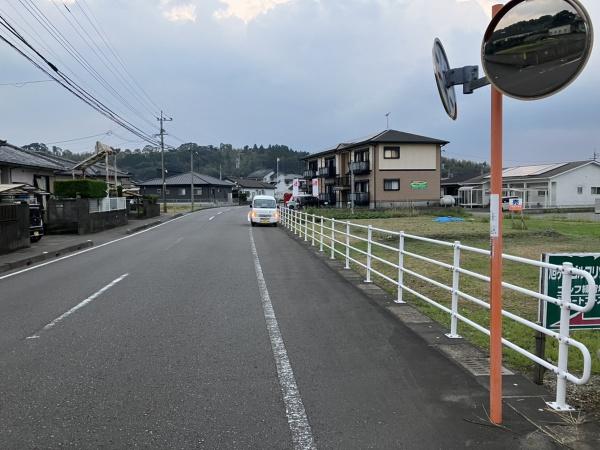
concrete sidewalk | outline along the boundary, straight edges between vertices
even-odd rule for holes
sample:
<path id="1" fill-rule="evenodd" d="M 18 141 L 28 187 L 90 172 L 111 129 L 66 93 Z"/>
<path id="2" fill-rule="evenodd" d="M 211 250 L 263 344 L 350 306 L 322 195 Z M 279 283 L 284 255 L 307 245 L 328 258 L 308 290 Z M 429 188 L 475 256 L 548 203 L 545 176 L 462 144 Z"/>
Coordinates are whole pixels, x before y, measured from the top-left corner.
<path id="1" fill-rule="evenodd" d="M 342 290 L 335 278 L 341 278 L 356 289 L 356 293 L 347 297 L 347 304 L 353 298 L 367 297 L 369 303 L 375 305 L 412 333 L 406 333 L 401 346 L 403 354 L 411 342 L 418 347 L 417 340 L 426 346 L 420 350 L 422 360 L 431 349 L 444 356 L 446 364 L 438 362 L 438 366 L 427 369 L 439 374 L 450 369 L 446 366 L 460 366 L 465 376 L 474 381 L 484 392 L 489 390 L 489 355 L 464 339 L 449 339 L 444 335 L 449 331 L 408 304 L 397 305 L 390 295 L 373 283 L 364 283 L 364 277 L 351 270 L 345 270 L 342 259 L 330 260 L 328 250 L 322 253 L 315 247 L 282 227 L 285 233 L 293 241 L 287 244 L 279 243 L 280 248 L 293 249 L 293 266 L 303 268 L 304 282 L 312 285 L 309 298 L 320 297 L 320 301 L 331 301 L 336 291 Z M 555 393 L 544 387 L 533 384 L 526 376 L 504 368 L 503 379 L 504 426 L 496 429 L 508 430 L 521 436 L 517 448 L 552 448 L 557 445 L 577 449 L 600 448 L 600 425 L 597 418 L 584 412 L 566 413 L 557 413 L 550 410 L 545 402 L 554 400 Z M 460 387 L 459 378 L 441 377 L 439 381 L 443 384 L 450 384 L 453 398 L 469 404 L 479 411 L 475 422 L 472 418 L 464 419 L 483 427 L 494 427 L 487 419 L 488 398 L 471 385 L 469 390 Z M 315 272 L 315 277 L 329 280 L 328 287 L 317 288 L 314 282 L 308 282 L 308 267 Z M 308 299 L 305 295 L 296 301 L 306 309 Z M 319 261 L 310 262 L 306 260 L 306 251 Z M 334 273 L 326 274 L 321 265 L 328 266 Z M 421 384 L 428 375 L 422 372 L 418 377 Z M 282 290 L 292 285 L 287 278 Z M 302 309 L 293 313 L 297 321 Z M 432 384 L 428 389 L 443 389 Z M 415 359 L 411 359 L 411 364 L 420 365 Z M 339 316 L 343 312 L 337 311 L 334 315 Z M 303 291 L 302 287 L 296 286 L 298 290 Z"/>
<path id="2" fill-rule="evenodd" d="M 57 235 L 46 235 L 39 242 L 31 244 L 31 247 L 15 251 L 4 255 L 0 255 L 0 274 L 5 272 L 24 267 L 50 259 L 62 256 L 68 253 L 77 251 L 113 240 L 159 224 L 177 217 L 183 215 L 183 213 L 173 214 L 166 213 L 154 218 L 139 220 L 130 220 L 126 226 L 118 227 L 112 229 L 97 233 L 85 235 L 67 234 Z"/>

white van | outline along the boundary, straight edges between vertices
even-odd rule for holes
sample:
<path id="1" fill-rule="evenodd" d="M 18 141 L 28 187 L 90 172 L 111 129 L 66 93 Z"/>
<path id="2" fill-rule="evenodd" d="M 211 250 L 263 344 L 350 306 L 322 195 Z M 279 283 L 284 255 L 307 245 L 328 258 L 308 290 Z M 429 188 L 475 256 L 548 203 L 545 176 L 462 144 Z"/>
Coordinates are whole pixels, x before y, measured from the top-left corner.
<path id="1" fill-rule="evenodd" d="M 254 198 L 250 207 L 252 210 L 249 215 L 249 220 L 252 226 L 259 224 L 271 225 L 276 227 L 279 221 L 280 217 L 277 207 L 277 202 L 273 196 L 257 195 Z"/>

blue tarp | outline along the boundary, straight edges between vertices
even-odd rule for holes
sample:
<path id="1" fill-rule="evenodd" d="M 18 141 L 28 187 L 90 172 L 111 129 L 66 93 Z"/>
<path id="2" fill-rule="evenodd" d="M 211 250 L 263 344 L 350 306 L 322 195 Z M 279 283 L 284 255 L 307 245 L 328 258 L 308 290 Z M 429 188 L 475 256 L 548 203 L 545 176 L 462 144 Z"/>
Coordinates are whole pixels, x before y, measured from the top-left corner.
<path id="1" fill-rule="evenodd" d="M 463 218 L 455 217 L 447 216 L 449 217 L 439 217 L 432 220 L 435 222 L 441 223 L 460 222 L 464 222 L 464 220 Z"/>

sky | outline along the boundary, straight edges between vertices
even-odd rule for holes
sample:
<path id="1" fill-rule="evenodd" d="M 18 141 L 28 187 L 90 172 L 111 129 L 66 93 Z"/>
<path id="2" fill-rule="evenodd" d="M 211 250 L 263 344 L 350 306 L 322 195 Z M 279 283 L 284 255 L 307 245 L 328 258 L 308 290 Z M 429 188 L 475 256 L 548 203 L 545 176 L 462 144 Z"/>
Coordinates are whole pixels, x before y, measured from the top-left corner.
<path id="1" fill-rule="evenodd" d="M 481 161 L 489 160 L 490 87 L 483 88 L 466 97 L 457 89 L 459 117 L 455 122 L 448 118 L 439 100 L 432 69 L 431 48 L 436 36 L 443 42 L 452 66 L 480 65 L 481 40 L 490 19 L 491 2 L 487 0 L 39 0 L 34 3 L 83 57 L 100 73 L 136 113 L 132 112 L 98 83 L 44 31 L 24 7 L 33 0 L 0 0 L 0 14 L 7 18 L 56 65 L 148 134 L 159 132 L 155 116 L 161 107 L 173 121 L 166 124 L 168 143 L 195 142 L 203 145 L 229 143 L 235 146 L 281 144 L 312 153 L 346 141 L 386 129 L 386 113 L 390 112 L 390 128 L 451 141 L 444 149 L 444 156 Z M 19 145 L 35 142 L 58 142 L 96 135 L 91 138 L 56 145 L 78 152 L 92 150 L 95 140 L 130 148 L 142 147 L 138 139 L 97 113 L 55 83 L 38 83 L 15 87 L 5 83 L 45 80 L 46 76 L 0 41 L 0 138 Z M 529 102 L 505 98 L 504 166 L 589 159 L 600 150 L 600 56 L 596 37 L 595 50 L 584 72 L 569 88 L 547 99 Z M 133 83 L 86 20 L 83 11 L 96 20 L 132 77 L 150 98 L 152 105 Z M 600 1 L 583 0 L 593 22 L 600 24 Z M 86 32 L 71 26 L 75 19 L 84 25 Z M 95 44 L 104 50 L 109 63 Z"/>

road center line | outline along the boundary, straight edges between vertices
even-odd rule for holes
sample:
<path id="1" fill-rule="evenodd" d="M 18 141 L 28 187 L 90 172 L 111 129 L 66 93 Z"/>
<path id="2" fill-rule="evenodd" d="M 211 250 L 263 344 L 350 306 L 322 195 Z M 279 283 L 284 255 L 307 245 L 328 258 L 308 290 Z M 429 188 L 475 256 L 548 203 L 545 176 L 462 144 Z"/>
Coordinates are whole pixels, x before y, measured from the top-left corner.
<path id="1" fill-rule="evenodd" d="M 209 218 L 209 221 L 211 221 L 215 219 L 215 216 L 213 216 Z"/>
<path id="2" fill-rule="evenodd" d="M 35 334 L 26 338 L 27 339 L 38 339 L 40 334 L 45 331 L 48 331 L 61 321 L 63 320 L 78 310 L 84 307 L 91 302 L 97 298 L 105 292 L 126 278 L 130 274 L 126 273 L 113 281 L 96 292 L 89 297 L 84 300 L 74 307 L 69 310 L 46 325 L 39 331 Z"/>
<path id="3" fill-rule="evenodd" d="M 268 333 L 276 365 L 280 385 L 285 406 L 288 423 L 292 436 L 292 441 L 296 450 L 312 450 L 316 449 L 312 432 L 293 372 L 270 298 L 260 263 L 251 228 L 249 234 L 254 263 L 262 305 Z"/>

